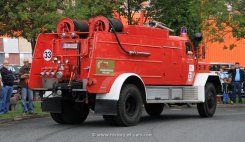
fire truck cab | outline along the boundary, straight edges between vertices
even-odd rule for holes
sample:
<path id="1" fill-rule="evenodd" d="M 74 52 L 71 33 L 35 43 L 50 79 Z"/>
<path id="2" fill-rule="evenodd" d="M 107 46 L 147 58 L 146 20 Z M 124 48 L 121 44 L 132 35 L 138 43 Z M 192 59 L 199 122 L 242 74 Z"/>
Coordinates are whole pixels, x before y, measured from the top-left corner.
<path id="1" fill-rule="evenodd" d="M 54 121 L 63 124 L 80 123 L 84 122 L 91 108 L 95 113 L 102 114 L 106 122 L 122 126 L 130 126 L 135 125 L 139 122 L 143 107 L 149 115 L 154 116 L 160 115 L 164 108 L 164 104 L 169 103 L 193 103 L 197 104 L 197 109 L 201 117 L 213 117 L 216 107 L 216 95 L 221 89 L 219 78 L 216 74 L 210 73 L 208 64 L 198 59 L 195 53 L 193 45 L 188 37 L 186 28 L 181 28 L 181 36 L 172 36 L 168 34 L 173 30 L 166 27 L 161 23 L 155 21 L 151 21 L 145 25 L 140 26 L 136 25 L 122 25 L 121 21 L 117 19 L 98 16 L 87 21 L 83 20 L 80 21 L 67 18 L 61 19 L 57 26 L 57 33 L 41 34 L 38 37 L 33 59 L 30 76 L 30 86 L 34 91 L 38 91 L 42 96 L 42 110 L 50 113 Z"/>

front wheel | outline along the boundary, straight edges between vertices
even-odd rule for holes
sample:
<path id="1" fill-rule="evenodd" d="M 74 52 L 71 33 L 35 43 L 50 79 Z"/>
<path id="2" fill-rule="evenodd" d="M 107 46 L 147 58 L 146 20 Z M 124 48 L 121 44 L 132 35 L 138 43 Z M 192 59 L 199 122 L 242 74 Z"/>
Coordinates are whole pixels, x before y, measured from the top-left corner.
<path id="1" fill-rule="evenodd" d="M 205 101 L 206 102 L 197 104 L 197 108 L 200 116 L 203 117 L 212 117 L 214 114 L 216 110 L 216 90 L 213 84 L 211 83 L 207 83 L 205 87 Z"/>
<path id="2" fill-rule="evenodd" d="M 121 91 L 120 96 L 118 103 L 117 114 L 112 120 L 115 121 L 116 124 L 122 126 L 132 126 L 137 124 L 141 117 L 142 111 L 143 103 L 140 91 L 139 90 L 135 85 L 131 84 L 127 84 L 123 86 Z"/>

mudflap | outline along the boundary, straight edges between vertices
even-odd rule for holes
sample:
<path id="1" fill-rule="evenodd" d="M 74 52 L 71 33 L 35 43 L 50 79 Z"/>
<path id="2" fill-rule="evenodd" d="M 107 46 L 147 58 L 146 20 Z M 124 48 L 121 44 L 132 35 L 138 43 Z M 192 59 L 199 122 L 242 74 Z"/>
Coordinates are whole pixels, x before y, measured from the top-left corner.
<path id="1" fill-rule="evenodd" d="M 113 100 L 96 100 L 95 105 L 95 113 L 106 115 L 116 115 L 117 113 L 117 102 L 119 101 Z"/>
<path id="2" fill-rule="evenodd" d="M 43 112 L 59 113 L 63 112 L 62 111 L 62 98 L 58 97 L 53 97 L 55 98 L 45 98 L 42 100 L 41 107 Z"/>

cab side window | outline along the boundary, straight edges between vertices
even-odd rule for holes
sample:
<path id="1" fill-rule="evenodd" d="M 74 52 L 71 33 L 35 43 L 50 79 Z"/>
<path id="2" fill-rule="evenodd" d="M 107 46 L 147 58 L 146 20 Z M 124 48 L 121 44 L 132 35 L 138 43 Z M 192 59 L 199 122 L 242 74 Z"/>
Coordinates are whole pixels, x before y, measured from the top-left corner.
<path id="1" fill-rule="evenodd" d="M 186 55 L 191 54 L 189 53 L 193 54 L 193 52 L 191 44 L 187 42 L 186 44 L 185 42 L 186 50 Z"/>

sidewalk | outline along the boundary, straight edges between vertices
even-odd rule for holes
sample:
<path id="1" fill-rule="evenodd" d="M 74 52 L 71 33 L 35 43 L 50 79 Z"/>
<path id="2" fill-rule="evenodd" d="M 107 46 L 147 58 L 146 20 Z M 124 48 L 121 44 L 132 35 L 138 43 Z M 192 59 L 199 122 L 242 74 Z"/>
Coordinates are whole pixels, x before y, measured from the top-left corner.
<path id="1" fill-rule="evenodd" d="M 23 120 L 32 119 L 39 118 L 48 117 L 51 115 L 47 114 L 35 114 L 31 115 L 26 115 L 18 116 L 10 118 L 0 118 L 0 124 L 9 123 L 10 122 Z"/>
<path id="2" fill-rule="evenodd" d="M 245 104 L 217 104 L 217 108 L 245 108 Z"/>
<path id="3" fill-rule="evenodd" d="M 41 102 L 39 101 L 35 101 L 34 104 L 34 110 L 35 114 L 23 114 L 22 105 L 21 107 L 21 102 L 19 101 L 16 106 L 16 110 L 14 111 L 10 111 L 6 114 L 1 114 L 0 117 L 0 124 L 5 123 L 16 121 L 30 119 L 45 117 L 49 116 L 49 113 L 46 113 L 42 112 L 41 107 Z"/>

